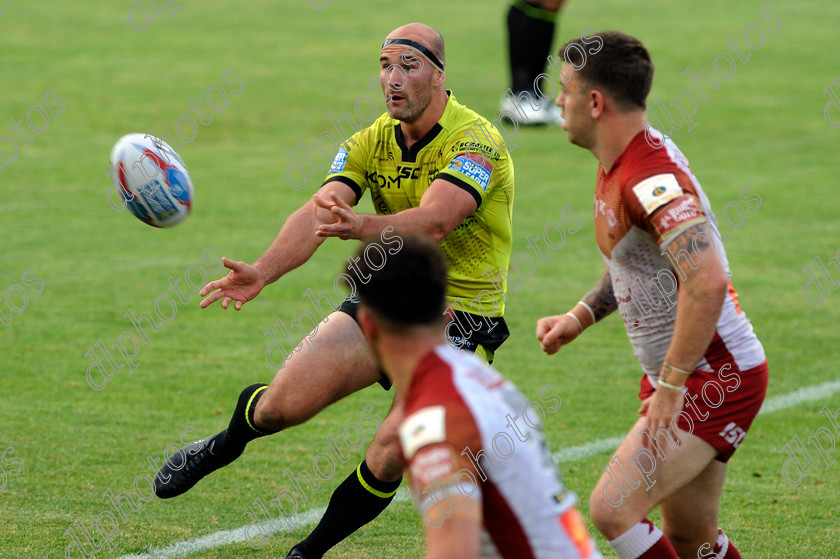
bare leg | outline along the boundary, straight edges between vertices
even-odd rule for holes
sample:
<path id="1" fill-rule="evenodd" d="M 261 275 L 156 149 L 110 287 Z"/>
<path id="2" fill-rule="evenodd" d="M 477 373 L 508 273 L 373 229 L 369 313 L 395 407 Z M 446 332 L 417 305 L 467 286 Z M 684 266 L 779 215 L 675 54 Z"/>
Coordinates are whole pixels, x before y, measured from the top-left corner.
<path id="1" fill-rule="evenodd" d="M 353 318 L 342 312 L 332 312 L 326 321 L 319 324 L 317 333 L 309 339 L 314 347 L 309 349 L 305 346 L 290 357 L 276 374 L 265 393 L 257 403 L 254 415 L 257 427 L 269 431 L 275 431 L 304 423 L 329 405 L 378 381 L 382 375 L 361 331 Z"/>
<path id="2" fill-rule="evenodd" d="M 718 479 L 706 473 L 718 452 L 712 446 L 695 436 L 681 433 L 679 446 L 673 447 L 660 441 L 658 449 L 652 445 L 648 436 L 641 435 L 647 424 L 646 418 L 641 417 L 621 443 L 608 467 L 603 473 L 590 498 L 590 513 L 593 523 L 610 542 L 643 520 L 655 506 L 687 487 L 701 487 Z M 698 515 L 709 518 L 709 522 L 716 523 L 720 488 L 705 495 L 699 489 L 695 496 L 700 500 L 695 503 Z M 671 518 L 672 524 L 677 535 L 676 518 Z M 621 468 L 615 460 L 616 456 L 620 460 Z M 643 472 L 650 472 L 646 479 Z M 660 455 L 659 448 L 666 457 Z M 695 516 L 695 522 L 701 521 Z"/>
<path id="3" fill-rule="evenodd" d="M 398 428 L 404 417 L 403 398 L 396 393 L 394 402 L 391 410 L 383 422 L 366 452 L 365 459 L 370 470 L 379 479 L 386 482 L 395 482 L 400 480 L 405 470 L 405 463 L 403 462 L 398 432 Z"/>
<path id="4" fill-rule="evenodd" d="M 379 515 L 390 503 L 400 483 L 405 467 L 400 448 L 398 429 L 404 415 L 403 399 L 396 394 L 394 404 L 377 432 L 365 455 L 366 459 L 341 483 L 332 496 L 326 512 L 319 523 L 306 539 L 296 545 L 289 553 L 289 558 L 320 559 L 325 552 Z"/>
<path id="5" fill-rule="evenodd" d="M 171 498 L 186 492 L 205 476 L 232 462 L 242 454 L 247 443 L 256 438 L 305 422 L 330 404 L 379 380 L 380 373 L 361 331 L 353 318 L 342 312 L 334 312 L 318 326 L 317 333 L 308 338 L 312 350 L 302 348 L 288 359 L 268 387 L 258 384 L 246 388 L 240 396 L 228 428 L 205 440 L 189 445 L 165 461 L 155 477 L 155 493 L 161 498 Z"/>
<path id="6" fill-rule="evenodd" d="M 727 464 L 713 460 L 693 481 L 660 503 L 663 520 L 662 528 L 680 557 L 694 559 L 701 557 L 711 551 L 715 544 L 718 534 L 718 521 L 719 503 L 726 475 Z"/>

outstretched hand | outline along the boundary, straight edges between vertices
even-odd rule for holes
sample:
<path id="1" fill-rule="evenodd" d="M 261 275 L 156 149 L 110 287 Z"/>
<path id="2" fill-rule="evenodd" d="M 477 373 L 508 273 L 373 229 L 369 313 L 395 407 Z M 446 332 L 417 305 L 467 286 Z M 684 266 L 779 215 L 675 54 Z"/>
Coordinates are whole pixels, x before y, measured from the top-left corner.
<path id="1" fill-rule="evenodd" d="M 580 327 L 578 322 L 573 318 L 565 314 L 540 318 L 537 322 L 536 336 L 541 345 L 542 350 L 548 355 L 552 355 L 558 352 L 562 346 L 568 344 L 580 335 Z"/>
<path id="2" fill-rule="evenodd" d="M 330 211 L 334 223 L 322 223 L 316 231 L 316 235 L 320 237 L 338 237 L 344 240 L 351 239 L 361 239 L 363 226 L 363 217 L 357 213 L 344 201 L 334 194 L 328 196 L 317 193 L 313 196 L 313 200 L 318 207 Z"/>
<path id="3" fill-rule="evenodd" d="M 234 306 L 235 310 L 240 310 L 245 303 L 255 298 L 266 285 L 265 281 L 261 273 L 253 266 L 240 261 L 233 261 L 223 257 L 223 265 L 231 271 L 223 278 L 211 282 L 204 286 L 200 292 L 200 296 L 205 297 L 200 304 L 201 308 L 205 308 L 222 298 L 221 306 L 226 310 L 229 306 L 231 301 L 235 301 Z"/>

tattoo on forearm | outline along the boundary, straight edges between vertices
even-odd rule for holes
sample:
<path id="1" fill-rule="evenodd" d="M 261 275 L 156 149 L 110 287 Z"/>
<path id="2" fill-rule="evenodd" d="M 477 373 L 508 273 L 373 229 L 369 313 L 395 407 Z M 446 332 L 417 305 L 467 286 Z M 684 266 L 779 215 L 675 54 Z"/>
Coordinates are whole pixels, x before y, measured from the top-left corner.
<path id="1" fill-rule="evenodd" d="M 675 238 L 672 243 L 671 252 L 678 252 L 684 248 L 689 255 L 693 256 L 695 252 L 699 253 L 698 257 L 704 259 L 708 257 L 710 248 L 713 246 L 713 238 L 709 233 L 708 226 L 705 222 L 693 226 L 689 228 Z"/>
<path id="2" fill-rule="evenodd" d="M 592 290 L 584 296 L 583 301 L 592 307 L 596 322 L 597 322 L 617 309 L 618 307 L 610 277 L 608 272 L 606 272 Z"/>
<path id="3" fill-rule="evenodd" d="M 714 239 L 708 230 L 708 224 L 704 222 L 690 227 L 676 237 L 662 253 L 668 259 L 675 273 L 683 282 L 687 280 L 689 273 L 697 269 L 701 262 L 713 255 L 715 251 Z"/>

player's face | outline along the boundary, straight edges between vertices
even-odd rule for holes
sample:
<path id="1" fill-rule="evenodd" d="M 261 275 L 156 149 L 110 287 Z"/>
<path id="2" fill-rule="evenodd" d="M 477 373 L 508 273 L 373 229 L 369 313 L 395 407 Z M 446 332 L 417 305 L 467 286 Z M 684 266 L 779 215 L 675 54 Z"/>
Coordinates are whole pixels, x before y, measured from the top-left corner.
<path id="1" fill-rule="evenodd" d="M 561 108 L 564 121 L 561 127 L 567 131 L 567 135 L 570 142 L 585 148 L 589 147 L 589 141 L 592 122 L 590 114 L 589 89 L 579 78 L 573 69 L 564 63 L 561 76 L 572 76 L 565 84 L 560 82 L 561 91 L 556 101 L 556 105 Z"/>
<path id="2" fill-rule="evenodd" d="M 401 45 L 391 45 L 382 50 L 380 57 L 380 79 L 385 99 L 387 112 L 391 117 L 407 123 L 412 123 L 419 119 L 431 102 L 435 69 L 433 65 L 415 50 Z"/>

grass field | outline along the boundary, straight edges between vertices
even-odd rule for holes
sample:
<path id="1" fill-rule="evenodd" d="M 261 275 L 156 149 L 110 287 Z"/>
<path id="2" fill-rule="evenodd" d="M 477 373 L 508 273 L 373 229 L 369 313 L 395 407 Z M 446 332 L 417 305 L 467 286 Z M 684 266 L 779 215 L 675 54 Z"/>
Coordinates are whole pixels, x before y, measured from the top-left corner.
<path id="1" fill-rule="evenodd" d="M 169 291 L 170 281 L 201 268 L 210 277 L 220 255 L 253 262 L 275 236 L 286 215 L 304 202 L 321 181 L 317 172 L 302 190 L 293 190 L 285 176 L 293 160 L 287 154 L 299 139 L 309 146 L 324 131 L 335 131 L 326 111 L 353 113 L 355 99 L 368 91 L 370 76 L 377 76 L 377 51 L 385 34 L 410 20 L 433 24 L 447 39 L 447 82 L 461 101 L 493 120 L 501 93 L 508 86 L 502 23 L 506 2 L 331 0 L 321 12 L 304 1 L 183 1 L 174 14 L 169 6 L 140 32 L 128 25 L 129 2 L 0 1 L 0 122 L 23 121 L 23 138 L 12 135 L 19 153 L 13 158 L 10 142 L 0 142 L 5 165 L 0 176 L 0 441 L 5 486 L 0 493 L 0 557 L 64 557 L 74 522 L 89 527 L 103 511 L 115 512 L 105 492 L 147 494 L 141 474 L 150 472 L 147 457 L 156 458 L 187 429 L 186 440 L 214 433 L 225 426 L 240 389 L 274 375 L 264 359 L 265 331 L 280 317 L 287 323 L 311 307 L 302 293 L 329 289 L 353 243 L 330 240 L 306 266 L 286 276 L 239 313 L 199 309 L 196 290 L 158 333 L 148 327 L 132 373 L 117 372 L 100 391 L 88 386 L 86 353 L 100 340 L 109 348 L 123 331 L 133 330 L 128 311 L 154 313 L 155 299 Z M 830 293 L 817 308 L 802 299 L 806 276 L 801 272 L 818 255 L 824 263 L 840 249 L 840 198 L 836 194 L 840 133 L 822 117 L 828 97 L 823 91 L 840 74 L 839 5 L 830 1 L 781 1 L 767 8 L 765 20 L 778 17 L 782 25 L 698 107 L 692 132 L 684 124 L 674 135 L 718 212 L 747 185 L 762 199 L 739 228 L 722 226 L 741 302 L 767 350 L 772 372 L 768 398 L 838 379 L 840 294 Z M 544 426 L 551 448 L 556 451 L 623 434 L 633 424 L 639 370 L 619 320 L 614 316 L 553 358 L 542 355 L 534 338 L 535 319 L 550 312 L 564 311 L 598 279 L 604 267 L 594 244 L 591 209 L 596 162 L 589 153 L 569 144 L 559 129 L 519 130 L 516 143 L 515 253 L 526 251 L 528 233 L 537 235 L 570 204 L 585 225 L 509 297 L 507 316 L 512 336 L 497 354 L 496 366 L 533 398 L 550 382 L 562 397 L 562 406 Z M 746 558 L 840 558 L 840 468 L 822 462 L 794 488 L 781 477 L 787 455 L 780 451 L 795 435 L 805 444 L 820 426 L 832 430 L 823 407 L 840 408 L 840 390 L 835 384 L 794 405 L 760 416 L 730 465 L 720 522 Z M 312 470 L 312 461 L 368 404 L 382 417 L 387 413 L 390 395 L 375 387 L 335 404 L 306 425 L 252 444 L 235 464 L 173 501 L 123 502 L 125 513 L 112 540 L 93 555 L 101 559 L 149 550 L 239 527 L 251 521 L 245 510 L 259 499 L 265 504 L 290 483 L 281 475 L 286 468 Z M 698 4 L 651 0 L 642 6 L 616 0 L 569 1 L 555 43 L 578 36 L 583 28 L 625 30 L 646 42 L 657 67 L 651 98 L 668 104 L 680 91 L 693 88 L 684 70 L 710 70 L 718 53 L 728 51 L 727 35 L 742 35 L 751 21 L 768 28 L 760 16 L 765 3 L 710 0 Z M 126 132 L 174 133 L 180 117 L 191 111 L 191 98 L 203 98 L 206 123 L 182 147 L 197 193 L 192 217 L 172 230 L 156 230 L 107 205 L 108 155 L 113 143 Z M 395 503 L 373 523 L 335 549 L 332 558 L 401 558 L 422 556 L 421 520 L 407 499 Z M 309 524 L 269 536 L 257 552 L 245 542 L 225 544 L 224 540 L 191 556 L 207 558 L 280 557 L 309 530 Z M 585 501 L 610 456 L 607 449 L 559 464 L 567 484 Z M 322 508 L 363 450 L 300 505 L 300 511 Z M 207 110 L 207 88 L 216 85 L 229 95 L 222 111 Z M 42 128 L 43 110 L 53 114 L 40 134 L 28 130 L 27 117 Z M 596 539 L 605 556 L 613 556 L 603 538 Z M 141 13 L 133 12 L 135 26 L 143 26 Z M 218 107 L 219 89 L 209 90 Z"/>

